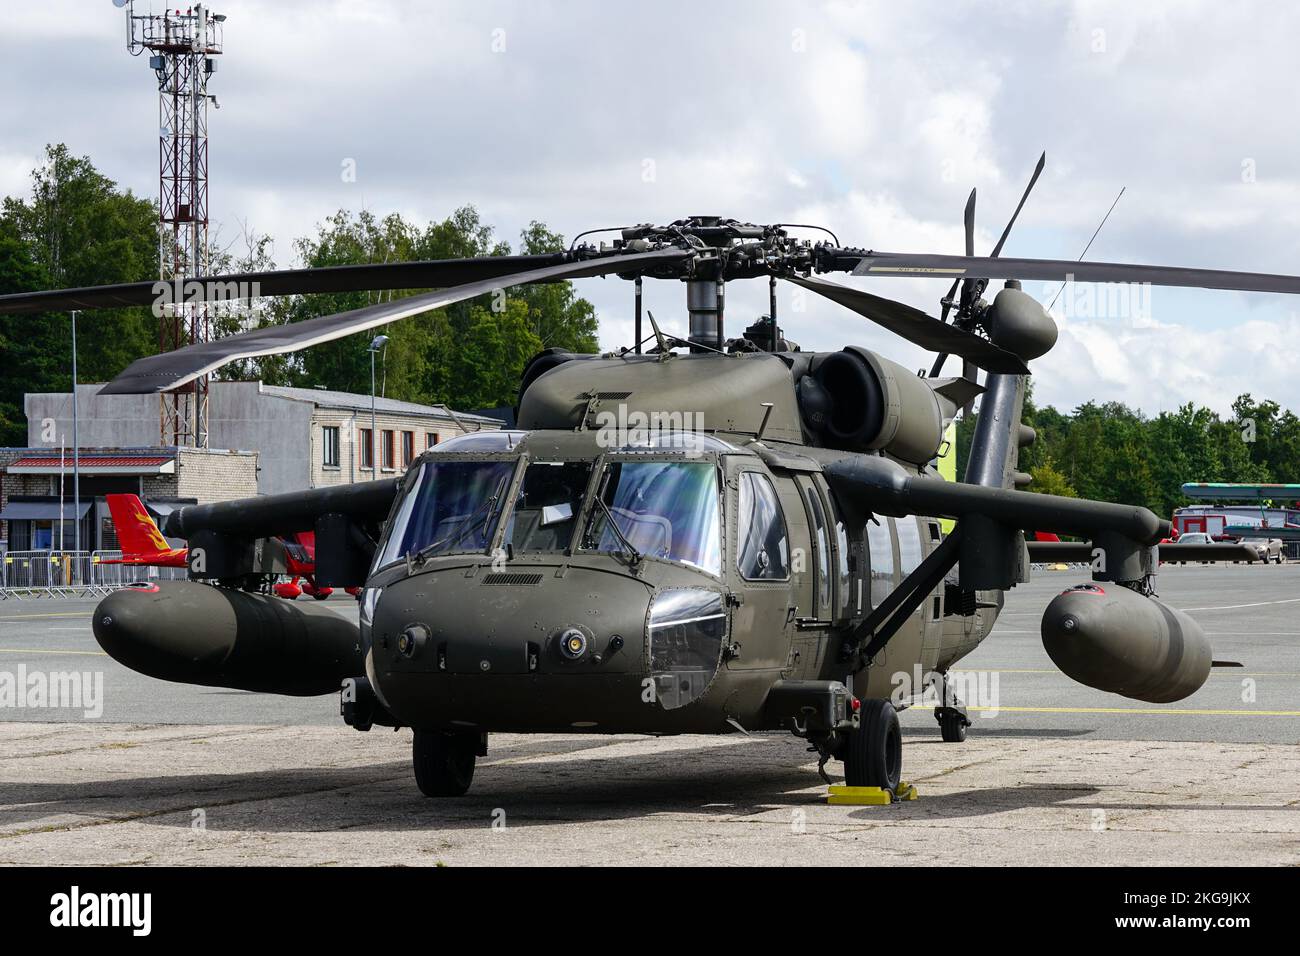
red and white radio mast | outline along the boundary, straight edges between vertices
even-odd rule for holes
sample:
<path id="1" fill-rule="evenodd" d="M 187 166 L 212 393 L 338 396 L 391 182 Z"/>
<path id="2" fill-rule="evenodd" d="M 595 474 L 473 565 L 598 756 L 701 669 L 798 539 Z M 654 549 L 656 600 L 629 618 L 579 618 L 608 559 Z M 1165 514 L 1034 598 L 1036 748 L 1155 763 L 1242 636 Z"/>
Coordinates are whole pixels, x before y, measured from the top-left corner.
<path id="1" fill-rule="evenodd" d="M 206 92 L 209 79 L 216 69 L 215 57 L 222 52 L 222 26 L 226 16 L 213 14 L 201 5 L 142 15 L 134 15 L 134 0 L 113 0 L 117 6 L 126 8 L 129 52 L 135 57 L 148 49 L 150 68 L 156 73 L 159 95 L 159 278 L 179 292 L 186 282 L 208 274 L 208 102 L 218 103 Z M 208 378 L 204 376 L 187 386 L 160 396 L 160 439 L 162 444 L 206 447 L 208 440 Z M 201 302 L 185 303 L 185 297 L 174 295 L 164 302 L 160 324 L 159 351 L 169 351 L 192 343 L 209 341 L 211 333 L 208 307 Z"/>

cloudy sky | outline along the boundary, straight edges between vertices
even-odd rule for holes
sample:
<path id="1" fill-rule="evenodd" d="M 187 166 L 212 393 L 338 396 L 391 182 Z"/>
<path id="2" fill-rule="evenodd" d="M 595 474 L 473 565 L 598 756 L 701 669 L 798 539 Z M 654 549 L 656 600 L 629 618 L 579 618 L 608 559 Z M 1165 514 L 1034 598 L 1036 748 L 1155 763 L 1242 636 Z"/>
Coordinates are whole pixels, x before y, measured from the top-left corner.
<path id="1" fill-rule="evenodd" d="M 244 224 L 275 236 L 278 265 L 293 265 L 291 242 L 341 206 L 430 220 L 470 202 L 511 242 L 533 217 L 570 236 L 586 228 L 714 214 L 757 222 L 825 223 L 847 244 L 901 252 L 962 252 L 961 213 L 968 191 L 979 187 L 977 254 L 990 250 L 1042 149 L 1048 165 L 1005 250 L 1008 255 L 1076 258 L 1122 186 L 1127 190 L 1088 258 L 1300 274 L 1299 8 L 1287 4 L 1205 2 L 737 2 L 435 2 L 230 0 L 213 7 L 226 15 L 225 50 L 210 88 L 222 106 L 211 114 L 211 210 L 220 243 L 235 240 Z M 1117 287 L 1079 286 L 1057 301 L 1060 344 L 1034 365 L 1036 397 L 1065 409 L 1092 400 L 1122 400 L 1153 413 L 1193 400 L 1223 411 L 1244 390 L 1300 410 L 1300 302 L 1290 297 L 1155 289 L 1116 296 Z M 0 8 L 0 194 L 21 194 L 45 143 L 63 141 L 140 195 L 156 194 L 156 93 L 146 61 L 126 54 L 124 15 L 107 0 L 45 0 Z M 807 349 L 865 343 L 914 368 L 930 364 L 922 352 L 826 302 L 794 314 L 787 293 L 782 326 Z M 613 278 L 579 283 L 600 310 L 602 346 L 631 343 L 631 286 Z M 945 283 L 918 279 L 845 280 L 936 312 Z M 684 292 L 677 283 L 651 282 L 646 301 L 666 326 L 684 333 Z M 762 280 L 729 287 L 729 330 L 766 310 Z M 1048 302 L 1057 289 L 1034 282 L 1026 289 Z M 340 174 L 355 163 L 355 183 Z"/>

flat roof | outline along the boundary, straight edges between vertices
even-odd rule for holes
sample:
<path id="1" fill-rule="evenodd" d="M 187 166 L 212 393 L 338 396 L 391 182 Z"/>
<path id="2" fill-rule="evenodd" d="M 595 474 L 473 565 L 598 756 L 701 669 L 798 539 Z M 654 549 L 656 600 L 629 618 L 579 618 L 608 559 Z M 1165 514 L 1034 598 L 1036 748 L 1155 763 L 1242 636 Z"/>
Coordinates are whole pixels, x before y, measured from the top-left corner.
<path id="1" fill-rule="evenodd" d="M 259 382 L 262 393 L 298 401 L 310 402 L 318 406 L 363 411 L 369 411 L 371 407 L 371 395 L 321 389 L 268 385 Z M 375 397 L 375 411 L 426 417 L 444 418 L 454 423 L 455 418 L 499 426 L 502 422 L 496 418 L 464 412 L 452 412 L 445 404 L 430 405 Z"/>

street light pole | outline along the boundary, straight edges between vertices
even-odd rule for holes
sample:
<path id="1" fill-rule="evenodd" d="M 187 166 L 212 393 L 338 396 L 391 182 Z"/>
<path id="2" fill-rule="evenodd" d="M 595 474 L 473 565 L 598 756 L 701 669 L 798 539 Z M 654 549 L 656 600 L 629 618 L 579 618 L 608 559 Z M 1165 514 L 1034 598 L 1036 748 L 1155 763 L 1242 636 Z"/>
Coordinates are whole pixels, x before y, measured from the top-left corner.
<path id="1" fill-rule="evenodd" d="M 378 478 L 377 457 L 376 405 L 375 392 L 375 355 L 376 351 L 373 347 L 368 349 L 370 353 L 371 375 L 371 410 L 372 424 L 370 442 L 370 448 L 372 455 L 372 477 Z"/>
<path id="2" fill-rule="evenodd" d="M 378 436 L 376 420 L 376 374 L 375 369 L 376 353 L 384 348 L 386 356 L 386 345 L 389 340 L 388 336 L 380 334 L 374 337 L 367 350 L 370 354 L 371 362 L 371 402 L 372 422 L 370 443 L 372 456 L 372 478 L 378 478 L 379 473 L 378 450 Z"/>
<path id="3" fill-rule="evenodd" d="M 79 484 L 79 449 L 78 426 L 79 419 L 77 389 L 77 358 L 76 325 L 78 311 L 74 309 L 71 313 L 72 354 L 72 401 L 73 423 L 73 461 L 74 483 L 74 551 L 79 553 L 81 548 L 80 507 Z"/>

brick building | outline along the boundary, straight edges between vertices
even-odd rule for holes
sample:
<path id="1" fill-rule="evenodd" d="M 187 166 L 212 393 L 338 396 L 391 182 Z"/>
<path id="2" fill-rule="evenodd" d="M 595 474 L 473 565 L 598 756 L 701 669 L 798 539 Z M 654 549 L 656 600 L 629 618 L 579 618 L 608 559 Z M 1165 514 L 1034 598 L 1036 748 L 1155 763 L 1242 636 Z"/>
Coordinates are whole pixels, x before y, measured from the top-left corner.
<path id="1" fill-rule="evenodd" d="M 159 518 L 180 504 L 289 492 L 401 474 L 424 449 L 463 432 L 501 428 L 499 419 L 384 398 L 375 399 L 376 435 L 372 436 L 370 395 L 265 385 L 259 382 L 213 382 L 209 393 L 209 449 L 157 447 L 158 405 L 156 396 L 100 395 L 98 384 L 78 387 L 79 438 L 81 447 L 83 550 L 112 549 L 116 542 L 101 495 L 118 491 L 134 491 Z M 71 393 L 32 393 L 25 396 L 29 448 L 0 449 L 0 545 L 16 551 L 57 547 L 61 530 L 66 548 L 72 549 L 72 469 L 69 449 L 63 469 L 59 463 L 59 443 L 69 444 L 72 431 Z M 63 474 L 64 510 L 59 511 L 59 475 Z"/>
<path id="2" fill-rule="evenodd" d="M 182 504 L 204 503 L 257 494 L 258 452 L 166 447 L 83 448 L 78 462 L 80 474 L 80 513 L 74 512 L 74 480 L 72 452 L 47 446 L 0 450 L 0 540 L 5 550 L 72 550 L 76 538 L 74 522 L 80 519 L 82 551 L 116 549 L 117 540 L 103 496 L 110 493 L 136 493 L 158 520 Z"/>

